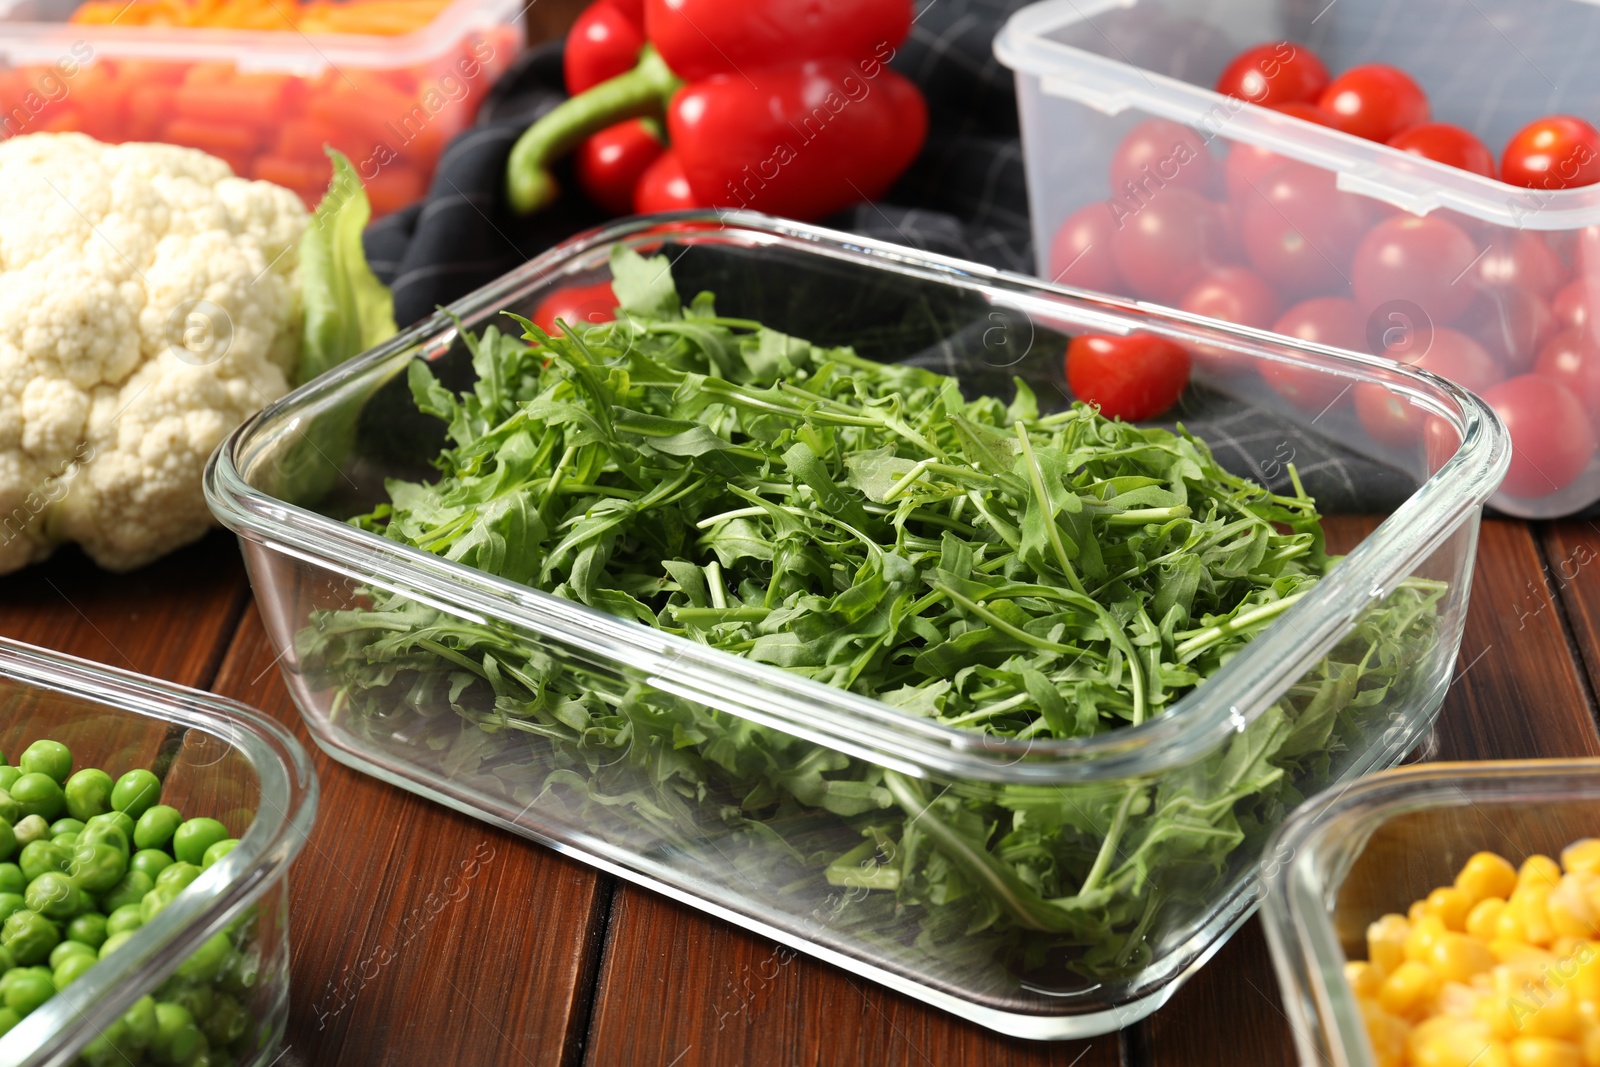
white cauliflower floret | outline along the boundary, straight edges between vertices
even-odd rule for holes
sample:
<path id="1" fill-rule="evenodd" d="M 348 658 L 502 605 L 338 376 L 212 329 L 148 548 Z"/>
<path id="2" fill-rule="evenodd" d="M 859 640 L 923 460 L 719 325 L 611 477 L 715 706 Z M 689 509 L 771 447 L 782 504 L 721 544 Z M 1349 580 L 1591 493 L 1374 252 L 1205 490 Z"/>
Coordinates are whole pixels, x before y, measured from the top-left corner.
<path id="1" fill-rule="evenodd" d="M 278 186 L 235 178 L 225 163 L 196 150 L 156 144 L 104 145 L 79 134 L 35 134 L 0 142 L 0 574 L 45 557 L 62 541 L 76 541 L 104 568 L 128 570 L 200 537 L 213 523 L 202 496 L 202 469 L 215 446 L 244 419 L 289 390 L 301 327 L 298 245 L 309 216 L 297 197 Z"/>

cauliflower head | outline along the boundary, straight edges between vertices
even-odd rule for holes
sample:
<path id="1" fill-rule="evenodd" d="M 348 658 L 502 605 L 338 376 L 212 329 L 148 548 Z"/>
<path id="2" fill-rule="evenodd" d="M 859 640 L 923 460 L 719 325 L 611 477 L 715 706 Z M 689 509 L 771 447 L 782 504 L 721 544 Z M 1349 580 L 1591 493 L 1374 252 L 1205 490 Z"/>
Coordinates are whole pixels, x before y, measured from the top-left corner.
<path id="1" fill-rule="evenodd" d="M 95 562 L 110 570 L 130 570 L 203 535 L 213 522 L 202 495 L 202 470 L 216 445 L 244 419 L 288 391 L 299 355 L 302 311 L 298 248 L 309 214 L 294 193 L 269 183 L 236 178 L 226 163 L 197 150 L 157 144 L 104 145 L 82 134 L 64 133 L 21 136 L 0 143 L 0 574 L 42 559 L 63 542 L 78 542 Z"/>

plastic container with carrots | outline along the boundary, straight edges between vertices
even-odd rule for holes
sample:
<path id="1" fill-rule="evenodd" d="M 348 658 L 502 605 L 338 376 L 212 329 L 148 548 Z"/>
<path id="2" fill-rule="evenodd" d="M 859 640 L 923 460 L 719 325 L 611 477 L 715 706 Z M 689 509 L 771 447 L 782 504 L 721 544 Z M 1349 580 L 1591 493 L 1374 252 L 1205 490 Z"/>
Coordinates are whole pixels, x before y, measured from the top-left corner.
<path id="1" fill-rule="evenodd" d="M 109 142 L 149 140 L 193 146 L 223 158 L 241 175 L 287 185 L 312 205 L 319 199 L 330 177 L 325 144 L 349 155 L 367 187 L 375 215 L 389 213 L 424 195 L 443 146 L 471 123 L 483 98 L 525 43 L 518 0 L 17 0 L 0 4 L 0 139 L 40 131 L 80 131 Z"/>

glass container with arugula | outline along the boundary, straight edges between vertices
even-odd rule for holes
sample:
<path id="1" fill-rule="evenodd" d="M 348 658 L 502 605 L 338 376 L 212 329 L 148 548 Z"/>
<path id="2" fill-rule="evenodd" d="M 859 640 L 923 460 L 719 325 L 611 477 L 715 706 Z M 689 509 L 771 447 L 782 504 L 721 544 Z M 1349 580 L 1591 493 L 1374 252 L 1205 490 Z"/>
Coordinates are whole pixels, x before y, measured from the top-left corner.
<path id="1" fill-rule="evenodd" d="M 1041 1039 L 1105 1033 L 1155 1010 L 1250 912 L 1264 839 L 1307 794 L 1401 759 L 1428 731 L 1460 640 L 1480 508 L 1507 463 L 1504 432 L 1481 404 L 1452 385 L 1407 369 L 1062 291 L 978 267 L 749 214 L 629 222 L 572 241 L 268 409 L 219 450 L 206 479 L 213 510 L 241 537 L 265 621 L 312 736 L 337 759 L 541 840 L 982 1024 Z M 1069 336 L 1147 331 L 1210 356 L 1167 426 L 1129 426 L 1071 400 L 1061 365 Z M 1384 389 L 1411 417 L 1415 440 L 1369 440 L 1355 422 L 1295 415 L 1258 376 L 1264 366 L 1307 377 L 1318 387 Z M 1408 490 L 1385 517 L 1322 516 L 1284 448 L 1315 442 L 1322 465 L 1361 454 Z M 615 321 L 545 330 L 524 316 L 554 292 L 607 279 L 620 305 Z M 1191 428 L 1230 427 L 1226 467 Z"/>

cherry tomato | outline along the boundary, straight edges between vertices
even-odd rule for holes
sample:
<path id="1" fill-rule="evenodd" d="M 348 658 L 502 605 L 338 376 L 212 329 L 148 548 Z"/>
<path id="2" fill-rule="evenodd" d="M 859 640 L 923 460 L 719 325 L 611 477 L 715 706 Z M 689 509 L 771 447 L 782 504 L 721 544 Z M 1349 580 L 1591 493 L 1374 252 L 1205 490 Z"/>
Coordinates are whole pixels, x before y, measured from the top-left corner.
<path id="1" fill-rule="evenodd" d="M 1545 301 L 1528 290 L 1517 287 L 1492 287 L 1482 289 L 1456 323 L 1460 330 L 1478 339 L 1485 349 L 1511 373 L 1520 373 L 1529 370 L 1537 354 L 1556 328 L 1555 319 Z"/>
<path id="2" fill-rule="evenodd" d="M 1272 109 L 1286 115 L 1326 127 L 1337 128 L 1334 118 L 1314 102 L 1290 102 L 1281 104 L 1272 105 Z"/>
<path id="3" fill-rule="evenodd" d="M 608 2 L 598 2 L 589 5 L 576 19 L 569 33 L 563 55 L 564 79 L 569 95 L 576 95 L 604 81 L 633 69 L 646 42 L 641 19 L 633 19 L 620 7 Z"/>
<path id="4" fill-rule="evenodd" d="M 1154 418 L 1175 404 L 1189 381 L 1190 359 L 1187 350 L 1171 341 L 1148 335 L 1135 334 L 1124 337 L 1100 335 L 1079 335 L 1071 340 L 1066 355 L 1066 377 L 1075 398 L 1098 405 L 1104 416 L 1132 421 Z"/>
<path id="5" fill-rule="evenodd" d="M 1487 286 L 1514 286 L 1527 289 L 1541 297 L 1550 297 L 1567 278 L 1568 270 L 1539 234 L 1531 231 L 1502 231 L 1494 233 L 1475 266 L 1474 273 L 1481 284 Z"/>
<path id="6" fill-rule="evenodd" d="M 1167 188 L 1132 212 L 1121 199 L 1113 203 L 1117 226 L 1112 239 L 1113 259 L 1123 279 L 1138 297 L 1170 305 L 1178 301 L 1208 267 L 1225 261 L 1228 242 L 1210 202 L 1186 188 Z"/>
<path id="7" fill-rule="evenodd" d="M 1274 105 L 1292 102 L 1315 102 L 1330 83 L 1330 75 L 1324 64 L 1309 48 L 1285 40 L 1261 44 L 1243 51 L 1231 61 L 1220 76 L 1215 87 L 1217 92 L 1261 105 Z"/>
<path id="8" fill-rule="evenodd" d="M 1350 69 L 1335 79 L 1318 99 L 1319 106 L 1330 115 L 1335 126 L 1345 132 L 1368 139 L 1386 142 L 1406 129 L 1428 121 L 1431 112 L 1424 91 L 1406 74 L 1397 68 L 1383 64 L 1369 64 Z"/>
<path id="9" fill-rule="evenodd" d="M 1469 237 L 1455 224 L 1438 217 L 1399 215 L 1377 224 L 1360 242 L 1351 264 L 1351 282 L 1356 302 L 1370 313 L 1389 301 L 1404 301 L 1419 307 L 1435 327 L 1448 324 L 1464 311 L 1473 298 L 1475 288 L 1468 274 L 1480 252 Z"/>
<path id="10" fill-rule="evenodd" d="M 1237 266 L 1224 266 L 1209 271 L 1179 300 L 1178 309 L 1225 322 L 1265 329 L 1270 329 L 1280 310 L 1279 298 L 1270 285 L 1251 269 Z M 1252 368 L 1256 361 L 1250 357 L 1235 353 L 1215 345 L 1197 346 L 1195 359 L 1211 371 L 1222 373 L 1241 372 Z"/>
<path id="11" fill-rule="evenodd" d="M 1125 287 L 1112 254 L 1112 241 L 1115 225 L 1110 203 L 1096 202 L 1083 206 L 1064 221 L 1052 239 L 1050 251 L 1050 282 L 1106 292 L 1117 292 Z"/>
<path id="12" fill-rule="evenodd" d="M 1583 119 L 1556 114 L 1539 119 L 1514 134 L 1501 155 L 1501 179 L 1507 183 L 1531 188 L 1560 189 L 1590 185 L 1600 180 L 1600 131 Z"/>
<path id="13" fill-rule="evenodd" d="M 634 211 L 639 214 L 649 214 L 701 206 L 695 198 L 678 155 L 669 149 L 656 158 L 644 171 L 635 187 L 634 198 Z"/>
<path id="14" fill-rule="evenodd" d="M 1273 332 L 1318 344 L 1358 352 L 1365 351 L 1367 346 L 1361 316 L 1352 300 L 1336 297 L 1317 297 L 1299 303 L 1288 309 L 1272 326 Z M 1333 374 L 1290 364 L 1265 361 L 1261 364 L 1262 377 L 1278 392 L 1301 410 L 1319 414 L 1336 402 L 1347 389 L 1347 383 Z"/>
<path id="15" fill-rule="evenodd" d="M 618 303 L 609 281 L 603 281 L 594 284 L 569 286 L 557 290 L 542 299 L 530 319 L 552 336 L 560 332 L 556 319 L 560 319 L 575 327 L 582 327 L 613 321 Z"/>
<path id="16" fill-rule="evenodd" d="M 1424 122 L 1403 130 L 1387 140 L 1389 145 L 1400 150 L 1490 178 L 1495 177 L 1495 163 L 1493 155 L 1481 141 L 1468 131 L 1452 124 L 1436 122 Z"/>
<path id="17" fill-rule="evenodd" d="M 1262 147 L 1241 142 L 1233 142 L 1223 162 L 1224 184 L 1228 197 L 1236 204 L 1243 204 L 1260 189 L 1267 175 L 1276 167 L 1289 161 L 1287 157 Z M 1270 110 L 1325 126 L 1333 125 L 1328 117 L 1313 105 L 1295 102 L 1271 107 Z"/>
<path id="18" fill-rule="evenodd" d="M 643 173 L 665 150 L 660 138 L 643 120 L 631 120 L 605 129 L 585 140 L 576 151 L 574 163 L 579 182 L 585 193 L 593 202 L 611 214 L 623 216 L 632 212 L 636 187 Z"/>
<path id="19" fill-rule="evenodd" d="M 1481 395 L 1504 422 L 1512 440 L 1513 456 L 1501 490 L 1515 497 L 1532 499 L 1546 496 L 1570 485 L 1585 469 L 1597 448 L 1595 435 L 1581 401 L 1565 385 L 1539 374 L 1525 374 L 1492 387 Z"/>
<path id="20" fill-rule="evenodd" d="M 1551 309 L 1559 327 L 1582 329 L 1588 324 L 1589 282 L 1584 278 L 1578 278 L 1568 283 L 1557 293 L 1552 302 Z"/>
<path id="21" fill-rule="evenodd" d="M 1438 374 L 1471 391 L 1480 393 L 1503 379 L 1504 374 L 1489 353 L 1473 339 L 1449 327 L 1434 330 L 1424 352 L 1399 361 Z M 1426 412 L 1405 397 L 1378 383 L 1359 383 L 1353 389 L 1356 411 L 1363 426 L 1373 438 L 1398 448 L 1413 447 L 1421 441 Z"/>
<path id="22" fill-rule="evenodd" d="M 1113 193 L 1119 197 L 1133 197 L 1135 202 L 1155 197 L 1169 185 L 1204 194 L 1210 189 L 1214 164 L 1203 140 L 1191 127 L 1165 119 L 1149 119 L 1138 124 L 1124 137 L 1113 154 L 1110 165 L 1110 177 Z"/>
<path id="23" fill-rule="evenodd" d="M 1240 203 L 1240 230 L 1249 263 L 1289 298 L 1330 292 L 1344 287 L 1352 253 L 1371 222 L 1370 207 L 1366 198 L 1337 190 L 1333 172 L 1300 162 L 1287 162 L 1274 169 Z"/>
<path id="24" fill-rule="evenodd" d="M 1569 328 L 1554 335 L 1539 352 L 1533 371 L 1539 375 L 1560 382 L 1573 392 L 1591 415 L 1600 414 L 1600 345 L 1583 329 Z"/>

